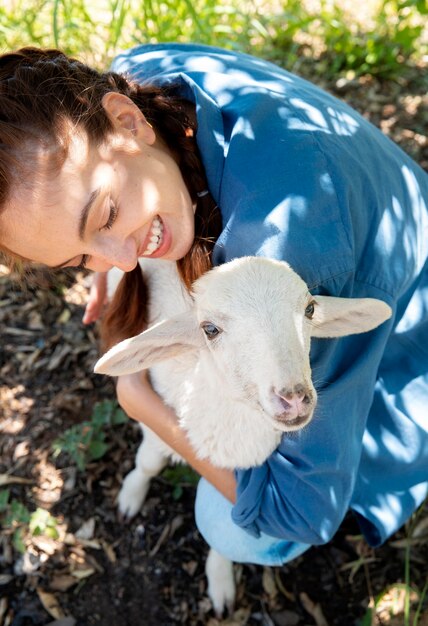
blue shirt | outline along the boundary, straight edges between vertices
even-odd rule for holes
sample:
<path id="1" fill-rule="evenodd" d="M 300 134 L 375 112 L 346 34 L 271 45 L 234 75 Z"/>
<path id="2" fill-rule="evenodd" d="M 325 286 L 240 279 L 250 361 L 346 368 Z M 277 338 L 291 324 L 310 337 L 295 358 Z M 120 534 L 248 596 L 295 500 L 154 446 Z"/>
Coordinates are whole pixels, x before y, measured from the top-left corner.
<path id="1" fill-rule="evenodd" d="M 214 249 L 213 260 L 216 265 L 242 255 L 257 255 L 286 260 L 307 282 L 313 294 L 381 298 L 393 308 L 393 318 L 371 333 L 338 339 L 313 340 L 311 354 L 314 383 L 320 395 L 314 421 L 302 431 L 284 436 L 280 446 L 261 467 L 236 472 L 239 493 L 232 513 L 235 523 L 256 535 L 261 531 L 276 537 L 311 544 L 325 543 L 333 536 L 349 508 L 355 512 L 369 544 L 378 545 L 397 530 L 428 494 L 428 176 L 409 156 L 351 108 L 318 88 L 268 62 L 246 55 L 200 45 L 161 44 L 140 46 L 116 58 L 113 70 L 130 73 L 139 81 L 174 86 L 179 94 L 196 104 L 198 127 L 197 137 L 210 189 L 221 209 L 224 229 Z"/>

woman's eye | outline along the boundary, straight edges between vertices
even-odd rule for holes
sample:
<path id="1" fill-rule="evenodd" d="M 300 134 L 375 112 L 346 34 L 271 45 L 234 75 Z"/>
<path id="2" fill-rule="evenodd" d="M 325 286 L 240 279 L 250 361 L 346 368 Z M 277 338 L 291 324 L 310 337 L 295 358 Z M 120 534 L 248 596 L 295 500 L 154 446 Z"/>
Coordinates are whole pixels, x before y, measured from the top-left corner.
<path id="1" fill-rule="evenodd" d="M 313 301 L 309 303 L 305 310 L 305 315 L 308 319 L 312 319 L 315 311 L 315 301 Z"/>
<path id="2" fill-rule="evenodd" d="M 216 326 L 212 323 L 208 322 L 202 322 L 201 325 L 200 325 L 206 336 L 209 340 L 211 340 L 218 336 L 222 331 L 221 329 Z"/>
<path id="3" fill-rule="evenodd" d="M 108 219 L 106 223 L 102 228 L 101 230 L 106 229 L 110 229 L 113 225 L 117 217 L 118 212 L 118 208 L 116 204 L 112 201 L 110 201 L 110 210 Z"/>

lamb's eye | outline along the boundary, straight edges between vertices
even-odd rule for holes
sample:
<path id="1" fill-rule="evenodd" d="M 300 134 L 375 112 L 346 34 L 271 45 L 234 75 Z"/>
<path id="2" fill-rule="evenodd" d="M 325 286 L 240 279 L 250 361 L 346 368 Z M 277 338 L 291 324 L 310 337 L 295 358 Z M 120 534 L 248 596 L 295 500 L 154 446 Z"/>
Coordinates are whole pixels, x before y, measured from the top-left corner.
<path id="1" fill-rule="evenodd" d="M 202 322 L 201 325 L 200 325 L 206 336 L 209 340 L 211 340 L 218 336 L 222 331 L 221 329 L 220 329 L 212 323 L 210 322 Z"/>
<path id="2" fill-rule="evenodd" d="M 315 311 L 315 301 L 311 301 L 307 306 L 305 310 L 305 315 L 308 319 L 312 319 Z"/>

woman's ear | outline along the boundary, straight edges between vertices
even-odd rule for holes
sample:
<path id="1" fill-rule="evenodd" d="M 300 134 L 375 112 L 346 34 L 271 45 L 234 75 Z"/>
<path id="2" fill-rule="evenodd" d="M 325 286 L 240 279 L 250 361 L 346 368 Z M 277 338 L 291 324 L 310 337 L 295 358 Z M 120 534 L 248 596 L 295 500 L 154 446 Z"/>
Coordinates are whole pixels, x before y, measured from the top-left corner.
<path id="1" fill-rule="evenodd" d="M 153 145 L 156 140 L 156 135 L 153 128 L 137 105 L 126 95 L 116 92 L 107 92 L 102 99 L 102 105 L 106 113 L 117 132 L 122 132 L 129 133 L 134 137 L 142 140 L 149 145 Z"/>

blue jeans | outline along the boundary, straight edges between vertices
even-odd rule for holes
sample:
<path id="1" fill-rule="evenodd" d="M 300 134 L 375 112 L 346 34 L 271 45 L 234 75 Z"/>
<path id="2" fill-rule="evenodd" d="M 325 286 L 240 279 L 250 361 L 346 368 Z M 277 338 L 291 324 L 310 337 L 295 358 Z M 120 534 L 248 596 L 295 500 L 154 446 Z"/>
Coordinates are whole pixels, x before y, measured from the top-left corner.
<path id="1" fill-rule="evenodd" d="M 307 544 L 291 542 L 272 537 L 263 533 L 257 538 L 252 536 L 233 522 L 231 516 L 232 504 L 223 496 L 206 480 L 200 479 L 198 486 L 195 505 L 195 516 L 197 527 L 207 543 L 219 553 L 230 560 L 236 562 L 272 566 L 280 566 L 300 555 L 312 546 Z"/>

